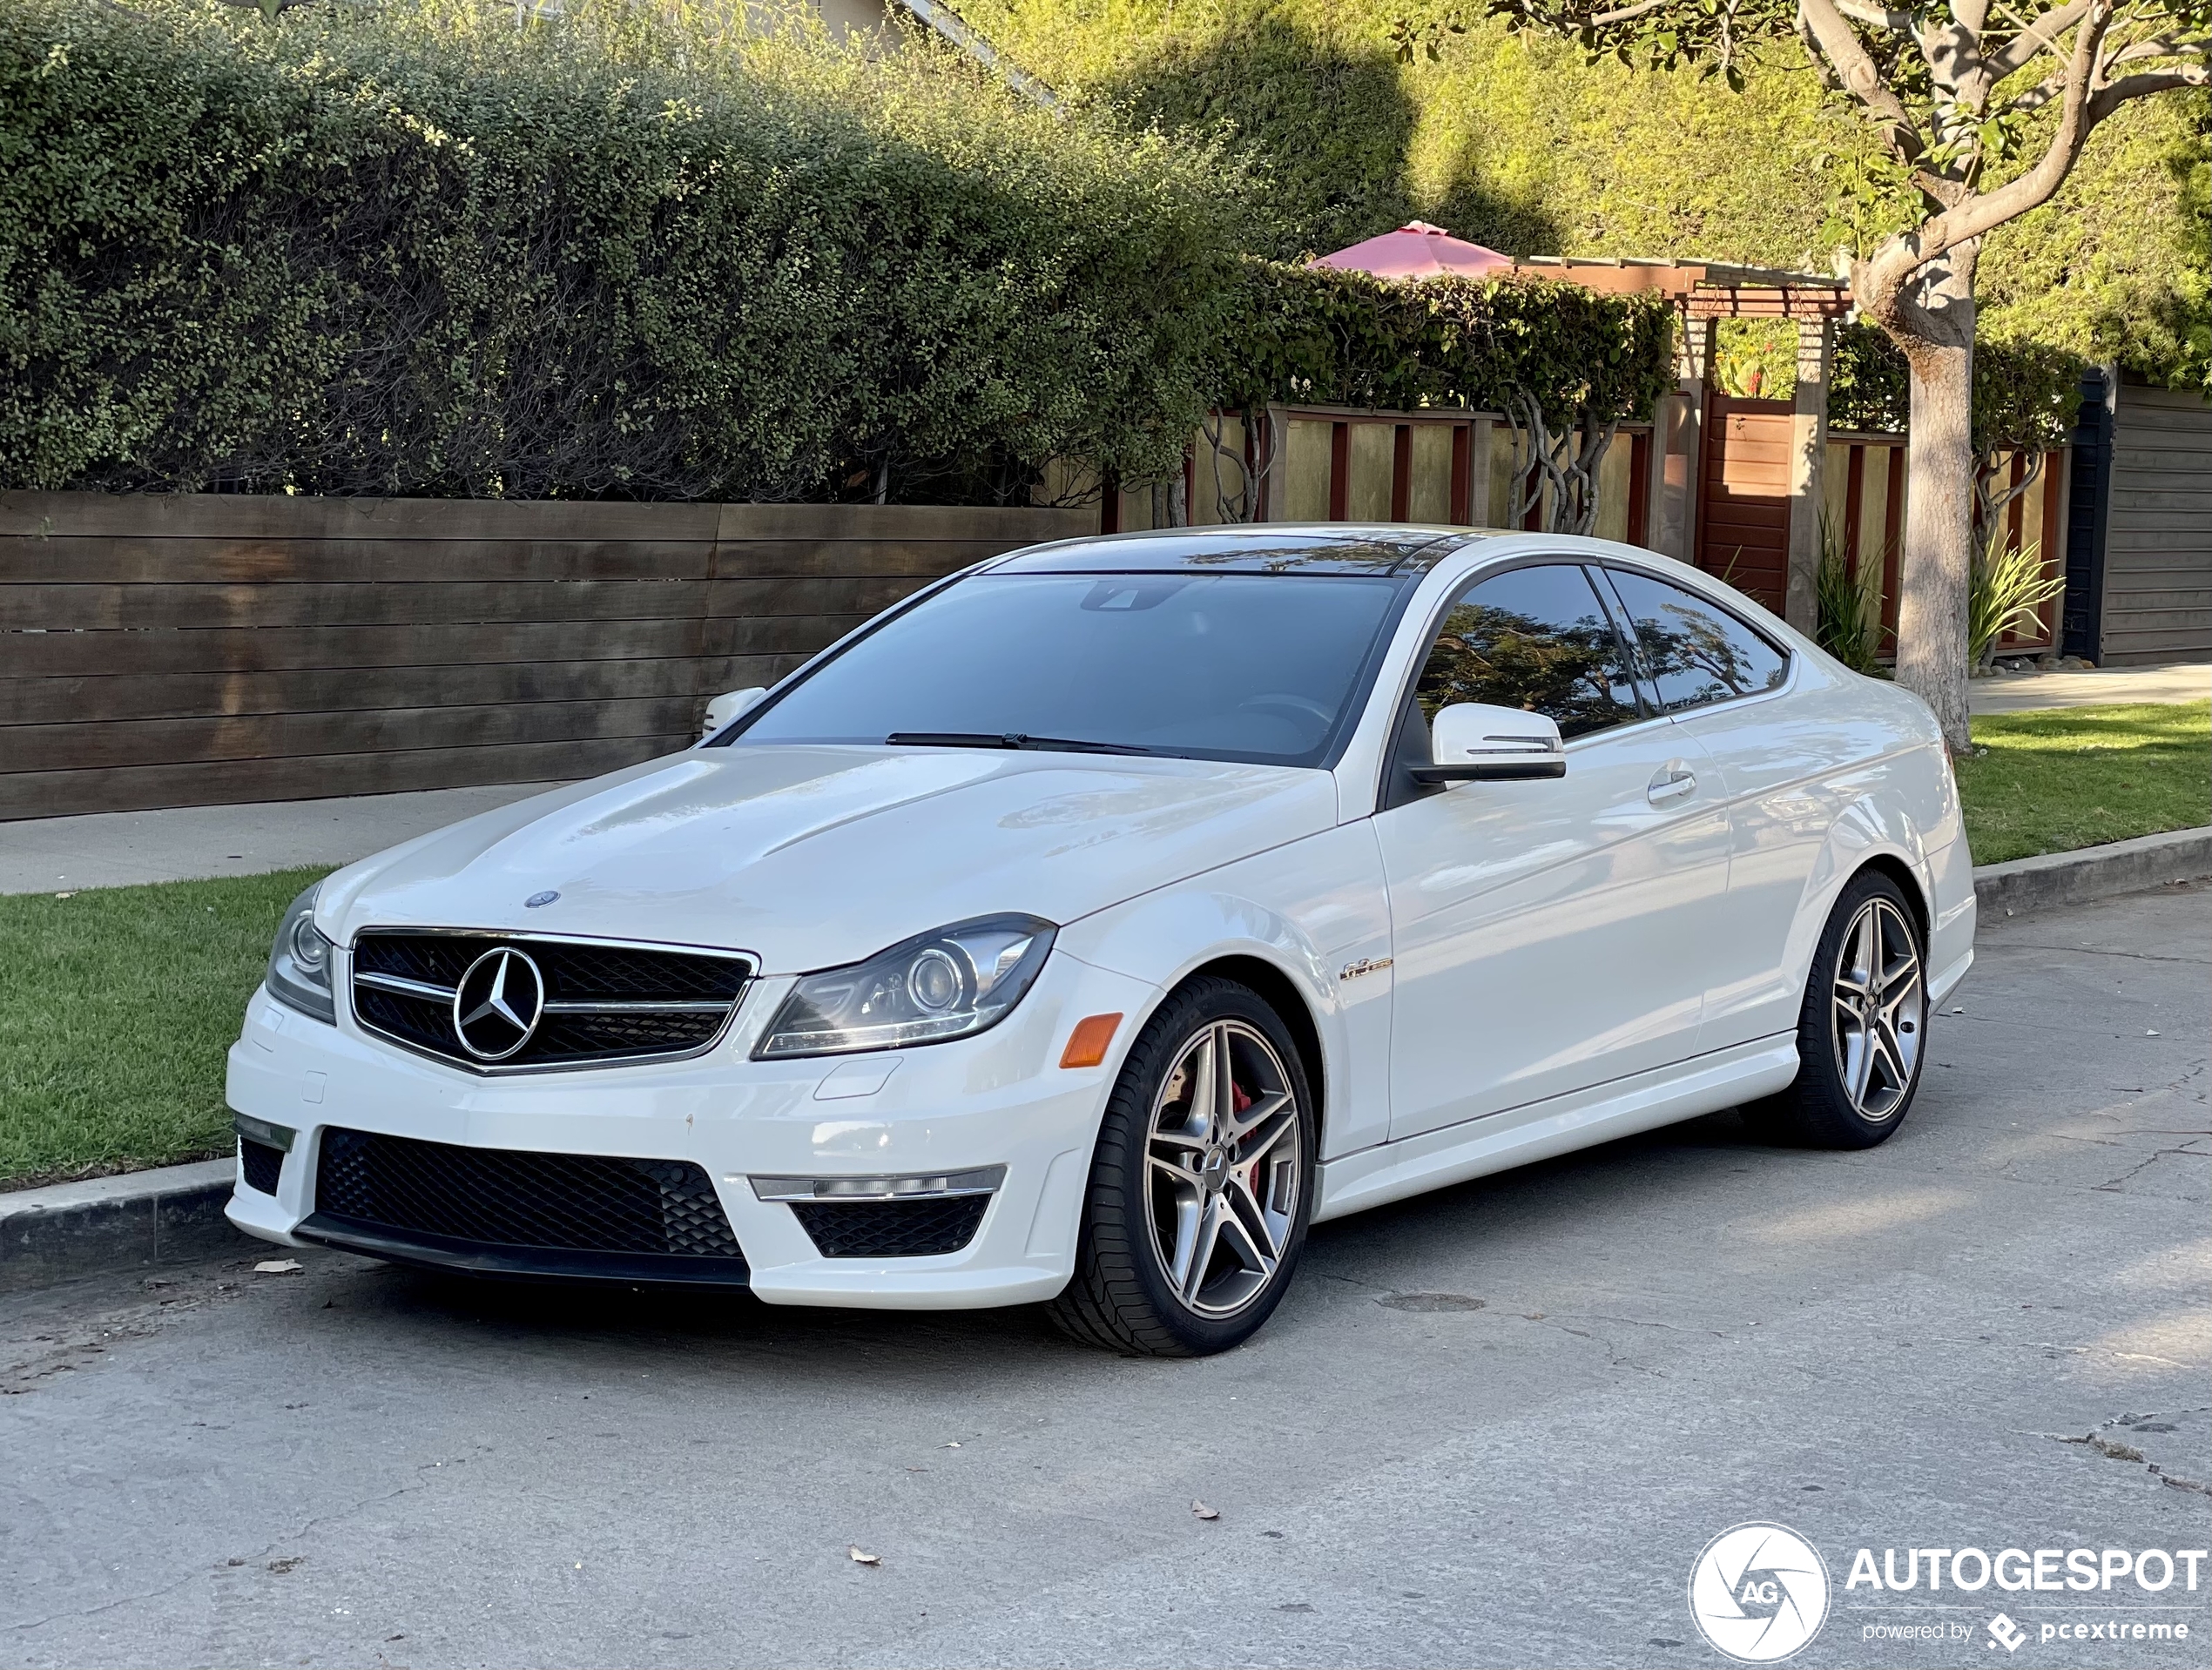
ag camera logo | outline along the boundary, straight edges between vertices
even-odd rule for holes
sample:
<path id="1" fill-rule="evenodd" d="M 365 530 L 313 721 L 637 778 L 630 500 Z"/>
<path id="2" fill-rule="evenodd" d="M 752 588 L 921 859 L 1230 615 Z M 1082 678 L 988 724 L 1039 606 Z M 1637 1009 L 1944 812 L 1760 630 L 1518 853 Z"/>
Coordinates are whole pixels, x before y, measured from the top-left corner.
<path id="1" fill-rule="evenodd" d="M 1809 1643 L 1822 1627 L 1829 1609 L 1830 1579 L 1824 1560 L 1810 1543 L 1785 1526 L 1757 1522 L 1737 1525 L 1721 1533 L 1706 1546 L 1693 1567 L 1689 1587 L 1689 1611 L 1702 1635 L 1715 1650 L 1742 1663 L 1765 1664 L 1786 1659 Z"/>

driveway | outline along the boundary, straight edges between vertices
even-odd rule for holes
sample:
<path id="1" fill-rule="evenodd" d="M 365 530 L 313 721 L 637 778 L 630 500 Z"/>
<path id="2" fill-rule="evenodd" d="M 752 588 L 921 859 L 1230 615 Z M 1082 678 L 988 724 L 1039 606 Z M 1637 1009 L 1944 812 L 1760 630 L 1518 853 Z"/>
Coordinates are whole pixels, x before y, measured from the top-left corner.
<path id="1" fill-rule="evenodd" d="M 1830 1619 L 1795 1664 L 2203 1664 L 2212 1572 L 2156 1594 L 1847 1590 L 1858 1548 L 2202 1549 L 2212 1544 L 2212 1157 L 2205 1099 L 2212 891 L 2193 887 L 1997 923 L 1933 1036 L 1927 1087 L 1899 1137 L 1861 1155 L 1758 1148 L 1730 1114 L 1322 1227 L 1291 1297 L 1253 1345 L 1204 1363 L 1125 1362 L 1058 1343 L 1029 1312 L 896 1316 L 453 1284 L 327 1254 L 294 1275 L 254 1276 L 248 1260 L 0 1301 L 0 1659 L 6 1665 L 1712 1665 L 1684 1601 L 1692 1561 L 1718 1532 L 1750 1518 L 1791 1525 L 1821 1550 L 1834 1585 Z M 2069 1646 L 2044 1624 L 2187 1623 L 2188 1640 Z M 1959 1625 L 1941 1644 L 1871 1638 L 1871 1625 Z M 1998 1652 L 1984 1631 L 2000 1606 L 2028 1633 L 2018 1653 Z"/>

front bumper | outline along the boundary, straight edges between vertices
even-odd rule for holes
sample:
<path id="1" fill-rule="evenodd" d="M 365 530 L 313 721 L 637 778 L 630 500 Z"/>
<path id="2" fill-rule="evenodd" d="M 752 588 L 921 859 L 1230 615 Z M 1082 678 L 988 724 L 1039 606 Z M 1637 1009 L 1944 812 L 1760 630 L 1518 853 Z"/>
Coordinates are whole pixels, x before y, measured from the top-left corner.
<path id="1" fill-rule="evenodd" d="M 1125 1050 L 1156 994 L 1145 985 L 1055 952 L 1022 1005 L 996 1027 L 974 1038 L 874 1055 L 755 1062 L 749 1053 L 791 984 L 787 978 L 757 980 L 719 1046 L 691 1061 L 489 1078 L 409 1054 L 361 1033 L 341 1000 L 339 1025 L 323 1025 L 256 993 L 229 1061 L 227 1101 L 236 1112 L 295 1132 L 272 1195 L 239 1182 L 227 1213 L 240 1229 L 283 1245 L 336 1244 L 401 1261 L 489 1272 L 657 1282 L 652 1267 L 507 1256 L 471 1245 L 367 1244 L 356 1228 L 317 1220 L 316 1181 L 324 1135 L 335 1128 L 484 1149 L 693 1162 L 705 1169 L 742 1251 L 743 1267 L 722 1271 L 770 1303 L 907 1309 L 969 1308 L 1041 1301 L 1057 1294 L 1071 1275 L 1082 1202 L 1102 1110 Z M 972 1239 L 957 1252 L 894 1257 L 825 1257 L 786 1199 L 760 1199 L 751 1179 L 851 1179 L 973 1173 L 1004 1168 Z M 1071 1029 L 1082 1016 L 1117 1011 L 1126 1016 L 1100 1067 L 1067 1070 L 1056 1065 Z M 851 1067 L 891 1065 L 879 1088 Z"/>

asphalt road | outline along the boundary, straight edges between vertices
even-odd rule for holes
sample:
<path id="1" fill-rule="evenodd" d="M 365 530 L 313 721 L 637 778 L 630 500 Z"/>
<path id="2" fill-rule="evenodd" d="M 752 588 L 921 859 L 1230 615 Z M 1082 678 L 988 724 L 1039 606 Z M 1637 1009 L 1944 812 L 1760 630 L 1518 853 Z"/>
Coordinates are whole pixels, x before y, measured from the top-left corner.
<path id="1" fill-rule="evenodd" d="M 1843 1586 L 1858 1547 L 2182 1548 L 2212 1543 L 2212 1147 L 2206 1099 L 2212 891 L 2171 890 L 1986 926 L 1980 964 L 1934 1033 L 1928 1085 L 1899 1137 L 1864 1155 L 1758 1148 L 1730 1114 L 1323 1227 L 1290 1300 L 1252 1346 L 1206 1363 L 1125 1362 L 1061 1343 L 1028 1312 L 877 1316 L 452 1284 L 331 1255 L 273 1277 L 239 1263 L 60 1290 L 0 1303 L 0 1663 L 31 1665 L 1704 1665 L 1722 1662 L 1696 1633 L 1684 1594 L 1693 1560 L 1723 1527 L 1757 1518 L 1793 1526 L 1822 1552 L 1835 1585 L 1830 1619 L 1797 1664 L 2205 1664 L 2212 1572 L 2191 1592 L 1886 1593 Z M 2187 1623 L 2188 1642 L 2043 1640 L 2045 1623 Z M 1942 1644 L 1869 1639 L 1870 1624 L 1959 1623 Z M 2028 1632 L 2018 1652 L 1998 1651 L 1984 1630 L 2000 1606 Z"/>

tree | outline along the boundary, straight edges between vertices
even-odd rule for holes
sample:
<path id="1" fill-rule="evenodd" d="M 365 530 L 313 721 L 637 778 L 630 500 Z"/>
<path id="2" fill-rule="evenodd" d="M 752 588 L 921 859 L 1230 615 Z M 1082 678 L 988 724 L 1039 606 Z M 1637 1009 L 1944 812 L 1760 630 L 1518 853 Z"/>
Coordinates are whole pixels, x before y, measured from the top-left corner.
<path id="1" fill-rule="evenodd" d="M 1574 37 L 1588 53 L 1661 70 L 1695 64 L 1739 90 L 1759 67 L 1758 43 L 1795 37 L 1829 91 L 1871 123 L 1878 151 L 1871 189 L 1886 202 L 1896 229 L 1851 263 L 1858 309 L 1898 347 L 1908 367 L 1912 450 L 1899 616 L 1898 679 L 1928 701 L 1954 751 L 1968 745 L 1966 633 L 1978 479 L 1973 408 L 1976 266 L 1986 235 L 2050 200 L 2074 169 L 2094 128 L 2131 100 L 2207 85 L 2212 0 L 2059 0 L 2042 5 L 1959 0 L 1910 10 L 1868 0 L 1490 0 L 1514 26 Z M 1400 52 L 1434 51 L 1445 22 L 1404 30 Z"/>

